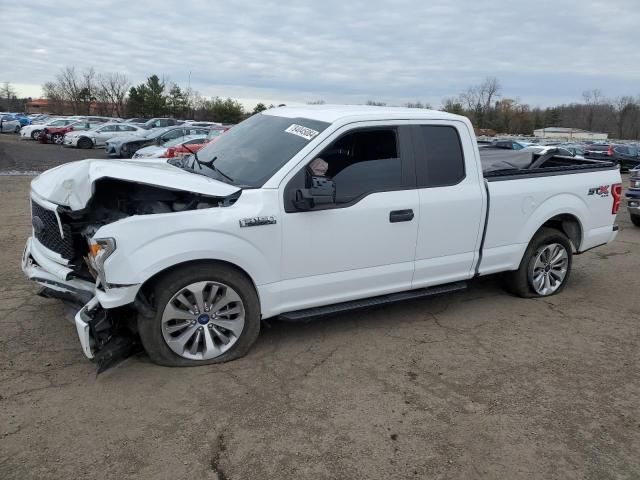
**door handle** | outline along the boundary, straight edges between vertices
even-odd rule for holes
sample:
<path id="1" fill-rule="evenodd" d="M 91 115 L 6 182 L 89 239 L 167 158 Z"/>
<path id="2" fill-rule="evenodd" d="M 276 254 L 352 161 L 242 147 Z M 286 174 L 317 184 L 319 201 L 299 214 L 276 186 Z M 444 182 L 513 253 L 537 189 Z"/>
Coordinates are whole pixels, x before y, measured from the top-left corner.
<path id="1" fill-rule="evenodd" d="M 392 223 L 411 221 L 414 217 L 414 213 L 412 209 L 408 209 L 402 210 L 391 211 L 389 215 L 389 221 Z"/>

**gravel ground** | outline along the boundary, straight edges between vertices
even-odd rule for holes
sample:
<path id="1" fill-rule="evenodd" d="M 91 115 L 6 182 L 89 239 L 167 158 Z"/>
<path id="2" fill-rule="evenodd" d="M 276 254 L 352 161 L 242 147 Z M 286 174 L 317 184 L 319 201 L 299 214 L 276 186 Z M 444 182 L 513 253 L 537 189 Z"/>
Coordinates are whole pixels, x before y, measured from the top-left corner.
<path id="1" fill-rule="evenodd" d="M 64 319 L 61 303 L 34 296 L 38 288 L 24 279 L 18 262 L 30 229 L 27 176 L 0 176 L 3 208 L 0 212 L 0 407 L 0 479 L 260 479 L 335 479 L 640 479 L 640 373 L 638 272 L 640 268 L 640 229 L 632 227 L 625 212 L 619 214 L 620 235 L 613 244 L 576 257 L 569 287 L 560 295 L 544 300 L 524 300 L 505 294 L 496 278 L 481 279 L 467 292 L 368 310 L 305 324 L 270 322 L 247 357 L 224 365 L 182 369 L 157 367 L 143 353 L 98 376 L 81 352 L 73 326 Z M 46 165 L 21 156 L 23 147 L 43 152 L 60 152 L 58 146 L 20 145 L 7 158 L 31 167 Z M 7 157 L 5 138 L 0 139 L 0 171 Z"/>
<path id="2" fill-rule="evenodd" d="M 0 174 L 27 172 L 40 172 L 61 164 L 77 160 L 89 158 L 108 158 L 103 148 L 83 150 L 50 144 L 43 144 L 30 140 L 21 140 L 20 136 L 15 134 L 0 134 Z"/>

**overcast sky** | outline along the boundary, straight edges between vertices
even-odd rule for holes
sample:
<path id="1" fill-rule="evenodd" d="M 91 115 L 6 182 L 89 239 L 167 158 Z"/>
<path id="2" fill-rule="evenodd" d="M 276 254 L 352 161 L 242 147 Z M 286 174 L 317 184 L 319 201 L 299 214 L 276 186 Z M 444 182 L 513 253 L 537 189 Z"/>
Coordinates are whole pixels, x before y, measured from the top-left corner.
<path id="1" fill-rule="evenodd" d="M 40 86 L 65 65 L 126 73 L 136 83 L 154 72 L 186 87 L 190 77 L 191 86 L 204 95 L 233 96 L 252 106 L 258 99 L 270 103 L 295 103 L 321 99 L 331 103 L 363 103 L 370 99 L 396 104 L 419 100 L 439 107 L 443 98 L 457 94 L 488 76 L 498 76 L 505 96 L 540 106 L 581 100 L 583 90 L 599 87 L 607 96 L 640 95 L 640 0 L 489 0 L 395 0 L 391 1 L 325 0 L 320 2 L 184 0 L 180 1 L 58 0 L 51 2 L 0 0 L 0 10 L 4 32 L 0 58 L 0 81 L 11 81 L 22 95 L 40 96 Z"/>

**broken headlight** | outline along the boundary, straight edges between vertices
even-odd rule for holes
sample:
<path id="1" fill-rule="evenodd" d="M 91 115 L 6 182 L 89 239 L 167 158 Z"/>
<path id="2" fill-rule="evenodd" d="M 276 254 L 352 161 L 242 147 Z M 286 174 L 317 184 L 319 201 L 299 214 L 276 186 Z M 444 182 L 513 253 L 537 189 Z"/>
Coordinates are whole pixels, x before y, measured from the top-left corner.
<path id="1" fill-rule="evenodd" d="M 92 267 L 97 274 L 104 288 L 107 288 L 107 283 L 104 270 L 104 264 L 107 259 L 116 249 L 116 242 L 114 238 L 103 238 L 101 239 L 92 239 L 89 243 L 89 254 L 88 258 L 90 266 Z"/>

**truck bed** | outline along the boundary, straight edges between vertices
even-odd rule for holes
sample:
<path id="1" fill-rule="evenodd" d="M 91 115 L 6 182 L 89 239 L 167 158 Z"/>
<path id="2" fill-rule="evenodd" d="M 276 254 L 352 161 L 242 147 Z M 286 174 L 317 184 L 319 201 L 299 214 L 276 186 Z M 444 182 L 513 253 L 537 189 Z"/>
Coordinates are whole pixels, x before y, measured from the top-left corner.
<path id="1" fill-rule="evenodd" d="M 527 151 L 518 151 L 487 147 L 479 148 L 484 177 L 489 181 L 507 180 L 515 178 L 570 174 L 583 172 L 615 169 L 619 168 L 614 162 L 556 155 L 553 151 L 544 155 L 540 155 Z"/>

